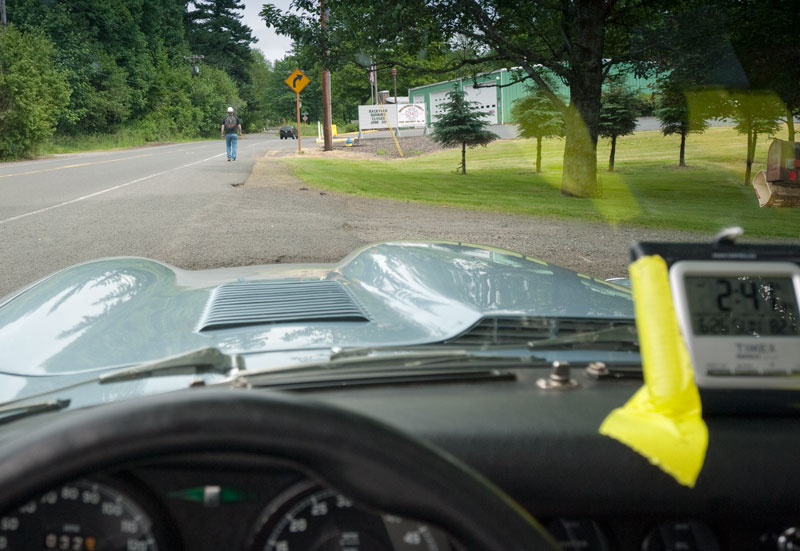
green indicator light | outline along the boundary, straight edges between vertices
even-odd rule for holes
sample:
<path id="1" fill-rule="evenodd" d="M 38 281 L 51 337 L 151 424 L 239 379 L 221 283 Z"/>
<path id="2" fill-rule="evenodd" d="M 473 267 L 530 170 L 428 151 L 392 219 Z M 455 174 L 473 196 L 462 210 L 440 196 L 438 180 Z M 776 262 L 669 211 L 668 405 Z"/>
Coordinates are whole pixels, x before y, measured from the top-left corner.
<path id="1" fill-rule="evenodd" d="M 258 495 L 254 492 L 252 492 L 217 486 L 209 485 L 173 491 L 167 494 L 168 498 L 178 499 L 191 502 L 201 503 L 208 507 L 216 507 L 223 503 L 232 503 L 257 500 Z"/>
<path id="2" fill-rule="evenodd" d="M 184 500 L 184 501 L 197 502 L 201 503 L 204 502 L 205 491 L 205 487 L 195 487 L 171 492 L 167 494 L 167 497 Z"/>
<path id="3" fill-rule="evenodd" d="M 230 503 L 237 502 L 252 501 L 257 498 L 257 494 L 254 492 L 250 492 L 228 488 L 221 488 L 220 498 L 222 503 Z"/>

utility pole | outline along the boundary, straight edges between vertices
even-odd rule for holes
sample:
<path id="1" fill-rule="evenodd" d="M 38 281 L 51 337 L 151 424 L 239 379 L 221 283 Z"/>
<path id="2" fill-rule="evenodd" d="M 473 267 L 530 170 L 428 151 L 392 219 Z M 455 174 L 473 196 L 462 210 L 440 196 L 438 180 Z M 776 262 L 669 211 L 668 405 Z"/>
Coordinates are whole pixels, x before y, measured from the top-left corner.
<path id="1" fill-rule="evenodd" d="M 190 61 L 192 65 L 192 74 L 193 78 L 199 76 L 199 72 L 200 72 L 198 64 L 200 60 L 204 59 L 204 55 L 193 55 L 189 56 L 183 56 L 185 60 Z"/>
<path id="2" fill-rule="evenodd" d="M 6 7 L 5 0 L 0 0 L 0 25 L 2 25 L 3 32 L 4 31 L 5 31 L 7 26 L 6 11 Z"/>
<path id="3" fill-rule="evenodd" d="M 327 64 L 329 52 L 327 49 L 327 11 L 325 5 L 325 0 L 320 0 L 320 7 L 321 11 L 320 18 L 321 29 L 325 43 L 326 49 L 323 53 L 323 60 L 325 64 L 322 69 L 321 81 L 323 105 L 323 129 L 324 151 L 332 151 L 331 105 L 330 86 L 330 73 L 327 68 Z"/>
<path id="4" fill-rule="evenodd" d="M 394 99 L 395 97 L 394 103 L 397 104 L 397 70 L 396 68 L 392 68 L 391 73 L 393 78 L 394 90 Z"/>

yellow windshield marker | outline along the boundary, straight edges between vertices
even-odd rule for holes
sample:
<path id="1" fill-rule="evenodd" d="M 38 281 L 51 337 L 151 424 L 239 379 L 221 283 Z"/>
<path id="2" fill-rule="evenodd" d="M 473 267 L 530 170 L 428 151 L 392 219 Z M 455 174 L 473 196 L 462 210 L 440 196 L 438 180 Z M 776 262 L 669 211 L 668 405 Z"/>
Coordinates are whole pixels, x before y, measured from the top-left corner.
<path id="1" fill-rule="evenodd" d="M 681 336 L 671 297 L 666 264 L 659 255 L 639 259 L 630 266 L 637 327 L 641 349 L 645 384 L 624 406 L 611 412 L 599 428 L 600 433 L 611 437 L 632 448 L 685 486 L 693 487 L 703 465 L 708 442 L 707 428 L 702 418 L 701 402 L 695 382 L 688 352 Z"/>

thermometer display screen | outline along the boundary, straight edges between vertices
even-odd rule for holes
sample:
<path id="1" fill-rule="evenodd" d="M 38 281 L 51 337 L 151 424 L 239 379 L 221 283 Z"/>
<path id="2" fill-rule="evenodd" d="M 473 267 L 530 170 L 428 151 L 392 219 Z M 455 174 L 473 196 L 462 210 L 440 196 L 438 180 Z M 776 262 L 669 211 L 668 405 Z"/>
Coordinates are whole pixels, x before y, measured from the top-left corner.
<path id="1" fill-rule="evenodd" d="M 800 317 L 798 313 L 798 302 L 791 277 L 746 275 L 742 276 L 687 276 L 685 278 L 685 288 L 693 334 L 700 336 L 752 336 L 761 337 L 800 336 Z"/>

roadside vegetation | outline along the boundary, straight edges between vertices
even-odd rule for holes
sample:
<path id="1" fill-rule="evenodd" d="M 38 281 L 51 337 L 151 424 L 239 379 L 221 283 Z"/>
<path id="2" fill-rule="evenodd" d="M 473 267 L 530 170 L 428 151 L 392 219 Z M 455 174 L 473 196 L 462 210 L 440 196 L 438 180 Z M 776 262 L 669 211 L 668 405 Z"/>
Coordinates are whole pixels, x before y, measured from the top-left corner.
<path id="1" fill-rule="evenodd" d="M 760 209 L 751 186 L 742 186 L 745 153 L 740 136 L 733 127 L 714 127 L 686 142 L 687 167 L 678 167 L 680 135 L 663 136 L 660 131 L 646 131 L 618 137 L 615 171 L 598 170 L 603 198 L 576 199 L 564 196 L 560 190 L 564 141 L 557 139 L 542 139 L 542 173 L 536 173 L 536 139 L 501 140 L 470 152 L 470 172 L 465 176 L 458 174 L 461 150 L 449 150 L 409 160 L 361 160 L 311 157 L 286 159 L 296 176 L 311 186 L 362 196 L 421 202 L 441 206 L 564 218 L 573 218 L 667 229 L 713 232 L 733 224 L 741 225 L 749 237 L 797 237 L 800 227 L 795 209 Z M 757 146 L 753 170 L 763 170 L 769 143 L 763 139 Z M 603 165 L 611 150 L 610 140 L 599 140 L 598 158 Z"/>

